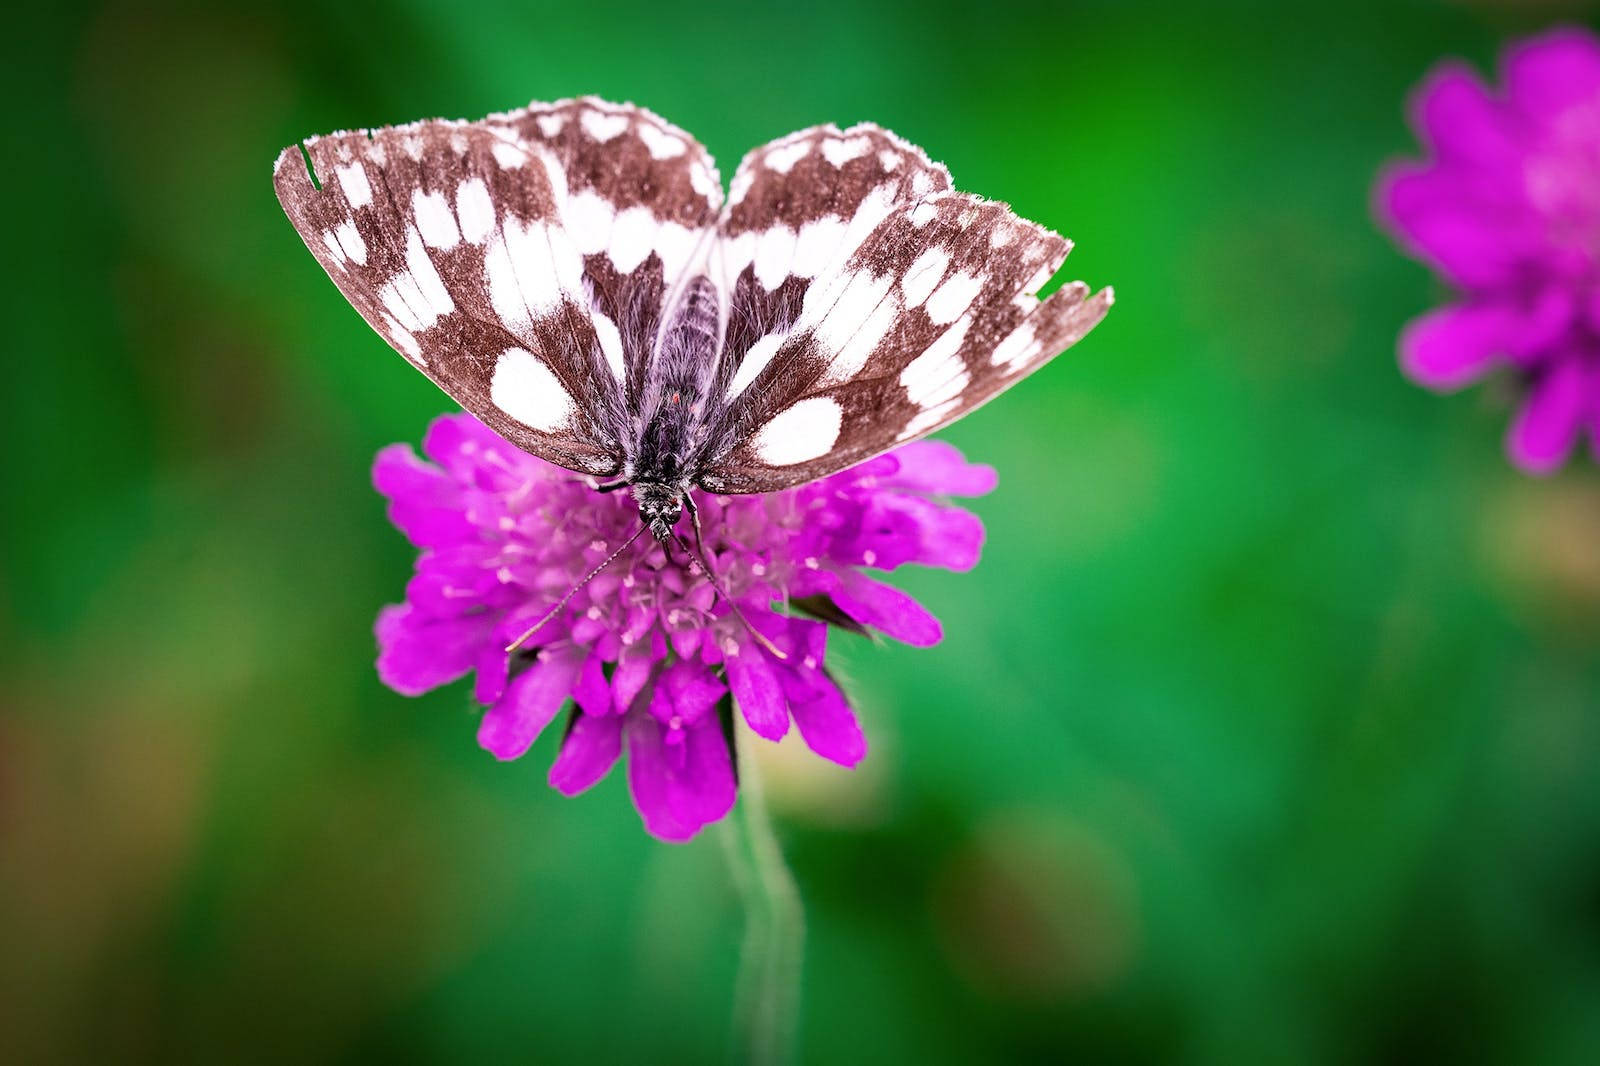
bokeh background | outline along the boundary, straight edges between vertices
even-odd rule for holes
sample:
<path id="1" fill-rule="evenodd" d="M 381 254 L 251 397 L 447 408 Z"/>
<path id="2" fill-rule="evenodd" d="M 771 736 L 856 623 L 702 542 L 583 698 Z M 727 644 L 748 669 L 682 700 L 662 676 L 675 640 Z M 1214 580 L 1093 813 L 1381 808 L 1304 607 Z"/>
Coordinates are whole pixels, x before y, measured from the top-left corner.
<path id="1" fill-rule="evenodd" d="M 1440 400 L 1402 381 L 1393 354 L 1397 328 L 1443 293 L 1372 226 L 1368 185 L 1381 161 L 1412 150 L 1402 99 L 1432 62 L 1453 53 L 1487 67 L 1508 38 L 1594 15 L 1588 6 L 1459 3 L 882 5 L 301 3 L 249 10 L 115 1 L 38 6 L 9 18 L 5 48 L 6 332 L 0 664 L 0 1058 L 22 1062 L 706 1062 L 726 1057 L 743 916 L 717 832 L 677 848 L 643 834 L 619 774 L 570 802 L 544 786 L 555 730 L 513 765 L 479 751 L 466 686 L 404 700 L 372 674 L 374 611 L 399 597 L 413 557 L 367 480 L 375 449 L 419 435 L 450 403 L 371 334 L 309 257 L 272 197 L 269 167 L 279 147 L 315 131 L 490 111 L 588 91 L 645 104 L 701 136 L 729 172 L 745 148 L 816 121 L 878 120 L 948 162 L 960 187 L 1002 199 L 1079 242 L 1064 274 L 1117 286 L 1118 307 L 1078 349 L 945 435 L 1001 472 L 1001 489 L 977 504 L 991 537 L 977 572 L 900 575 L 946 622 L 946 642 L 927 652 L 834 638 L 873 747 L 853 774 L 784 748 L 764 755 L 772 804 L 810 919 L 800 1050 L 807 1062 L 1600 1062 L 1600 470 L 1586 460 L 1540 482 L 1514 473 L 1500 451 L 1510 394 L 1493 386 Z"/>

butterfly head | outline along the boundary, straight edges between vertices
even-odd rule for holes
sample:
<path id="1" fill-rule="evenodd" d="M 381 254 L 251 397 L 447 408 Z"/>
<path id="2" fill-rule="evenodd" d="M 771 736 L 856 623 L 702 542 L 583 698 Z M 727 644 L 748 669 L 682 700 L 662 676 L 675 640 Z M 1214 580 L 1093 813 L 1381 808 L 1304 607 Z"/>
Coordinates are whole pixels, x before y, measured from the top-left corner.
<path id="1" fill-rule="evenodd" d="M 639 482 L 632 486 L 641 519 L 658 541 L 665 543 L 672 537 L 674 527 L 683 513 L 684 503 L 684 491 L 680 486 L 651 482 Z"/>

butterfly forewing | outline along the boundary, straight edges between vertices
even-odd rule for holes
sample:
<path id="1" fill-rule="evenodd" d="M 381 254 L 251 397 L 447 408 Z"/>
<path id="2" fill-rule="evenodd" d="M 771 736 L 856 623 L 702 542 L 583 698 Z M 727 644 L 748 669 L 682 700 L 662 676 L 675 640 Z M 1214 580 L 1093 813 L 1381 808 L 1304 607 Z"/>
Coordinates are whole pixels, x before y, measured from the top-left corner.
<path id="1" fill-rule="evenodd" d="M 757 394 L 768 392 L 768 383 L 787 374 L 797 357 L 793 347 L 781 351 L 815 284 L 834 275 L 893 207 L 950 187 L 948 173 L 919 150 L 876 126 L 864 125 L 842 131 L 830 124 L 800 131 L 749 152 L 736 171 L 721 223 L 712 272 L 725 291 L 730 307 L 718 377 L 725 397 L 742 394 L 760 378 Z"/>
<path id="2" fill-rule="evenodd" d="M 551 104 L 535 103 L 515 115 L 513 125 L 521 141 L 544 148 L 564 177 L 563 223 L 583 255 L 583 267 L 594 310 L 615 325 L 621 337 L 628 407 L 635 412 L 668 303 L 681 297 L 688 274 L 704 270 L 723 197 L 721 180 L 711 156 L 692 136 L 643 108 L 612 104 L 590 97 Z"/>
<path id="3" fill-rule="evenodd" d="M 574 470 L 606 476 L 621 470 L 631 429 L 629 391 L 643 375 L 669 288 L 709 239 L 722 196 L 715 169 L 694 139 L 641 109 L 586 99 L 532 107 L 472 123 L 432 122 L 313 138 L 305 144 L 315 181 L 295 145 L 283 152 L 274 171 L 279 199 L 308 246 L 344 294 L 384 338 L 467 409 L 520 447 Z"/>
<path id="4" fill-rule="evenodd" d="M 709 429 L 705 485 L 719 492 L 765 492 L 812 480 L 929 433 L 968 412 L 1041 365 L 1094 326 L 1110 304 L 1109 290 L 1089 299 L 1083 285 L 1068 286 L 1042 304 L 1034 294 L 1059 268 L 1070 246 L 1064 239 L 1016 216 L 1004 205 L 951 191 L 945 170 L 885 131 L 860 127 L 842 132 L 829 127 L 785 139 L 751 154 L 742 166 L 723 220 L 723 242 L 736 246 L 755 233 L 754 256 L 733 285 L 733 322 L 755 325 L 743 336 L 731 324 L 723 364 L 733 364 L 720 421 Z"/>

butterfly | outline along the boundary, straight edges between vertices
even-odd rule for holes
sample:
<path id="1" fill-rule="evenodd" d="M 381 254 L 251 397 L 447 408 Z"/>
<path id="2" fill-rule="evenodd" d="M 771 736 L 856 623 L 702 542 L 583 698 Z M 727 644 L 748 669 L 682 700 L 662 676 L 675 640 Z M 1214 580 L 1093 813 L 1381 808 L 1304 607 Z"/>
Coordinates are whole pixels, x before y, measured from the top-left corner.
<path id="1" fill-rule="evenodd" d="M 469 412 L 526 452 L 634 495 L 644 527 L 665 544 L 697 488 L 719 494 L 767 493 L 820 478 L 933 432 L 972 411 L 1076 342 L 1106 314 L 1113 296 L 1075 281 L 1042 300 L 1035 295 L 1064 262 L 1070 242 L 997 203 L 953 190 L 948 172 L 919 149 L 876 125 L 811 127 L 757 148 L 741 161 L 726 196 L 711 157 L 694 138 L 645 109 L 588 97 L 526 107 L 473 122 L 435 121 L 316 137 L 284 149 L 274 165 L 275 192 L 296 230 L 339 289 L 379 335 Z"/>

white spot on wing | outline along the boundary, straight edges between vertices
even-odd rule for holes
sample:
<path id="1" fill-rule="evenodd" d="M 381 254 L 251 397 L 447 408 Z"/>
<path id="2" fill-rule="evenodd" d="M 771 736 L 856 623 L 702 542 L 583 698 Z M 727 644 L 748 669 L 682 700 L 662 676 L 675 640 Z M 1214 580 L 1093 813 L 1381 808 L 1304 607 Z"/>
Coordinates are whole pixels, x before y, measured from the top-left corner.
<path id="1" fill-rule="evenodd" d="M 799 160 L 810 152 L 811 146 L 809 142 L 802 140 L 772 149 L 765 154 L 764 161 L 769 168 L 783 174 L 787 174 Z"/>
<path id="2" fill-rule="evenodd" d="M 332 230 L 324 230 L 321 235 L 323 241 L 335 263 L 342 267 L 349 257 L 340 244 L 336 236 Z"/>
<path id="3" fill-rule="evenodd" d="M 817 324 L 817 340 L 822 350 L 836 352 L 822 378 L 823 385 L 845 381 L 855 376 L 865 365 L 872 352 L 887 333 L 900 312 L 899 300 L 888 295 L 893 278 L 862 271 L 850 276 L 835 302 Z"/>
<path id="4" fill-rule="evenodd" d="M 655 236 L 655 251 L 662 261 L 664 278 L 669 282 L 680 274 L 695 248 L 698 234 L 677 223 L 669 221 L 661 224 Z"/>
<path id="5" fill-rule="evenodd" d="M 515 169 L 525 166 L 529 160 L 527 152 L 520 147 L 507 141 L 497 139 L 491 150 L 493 156 L 497 164 L 501 167 L 508 170 Z"/>
<path id="6" fill-rule="evenodd" d="M 897 189 L 891 184 L 884 184 L 875 187 L 862 199 L 850 221 L 843 239 L 843 252 L 846 256 L 860 246 L 893 210 Z"/>
<path id="7" fill-rule="evenodd" d="M 531 342 L 532 315 L 522 297 L 516 273 L 504 237 L 497 232 L 486 248 L 484 260 L 484 270 L 491 306 L 507 329 L 514 335 Z"/>
<path id="8" fill-rule="evenodd" d="M 886 172 L 892 172 L 897 169 L 901 161 L 900 155 L 892 149 L 884 149 L 879 152 L 878 157 L 879 163 Z"/>
<path id="9" fill-rule="evenodd" d="M 585 190 L 572 197 L 568 202 L 566 214 L 566 227 L 579 251 L 586 255 L 597 254 L 605 249 L 610 237 L 615 215 L 615 207 L 611 201 L 590 190 Z"/>
<path id="10" fill-rule="evenodd" d="M 390 339 L 408 359 L 419 365 L 427 365 L 420 346 L 411 332 L 402 328 L 398 322 L 391 316 L 385 315 L 384 321 Z"/>
<path id="11" fill-rule="evenodd" d="M 688 168 L 688 175 L 691 186 L 695 192 L 709 200 L 715 202 L 720 200 L 720 186 L 719 179 L 715 177 L 707 167 L 697 163 Z"/>
<path id="12" fill-rule="evenodd" d="M 948 324 L 963 315 L 984 286 L 984 278 L 962 271 L 957 271 L 940 286 L 928 299 L 925 310 L 931 320 L 936 324 Z"/>
<path id="13" fill-rule="evenodd" d="M 558 226 L 541 226 L 547 240 L 557 283 L 563 293 L 580 302 L 584 296 L 584 283 L 582 258 L 568 234 Z"/>
<path id="14" fill-rule="evenodd" d="M 480 178 L 474 178 L 461 182 L 456 195 L 456 211 L 460 221 L 461 233 L 466 240 L 474 244 L 483 244 L 495 227 L 496 216 L 494 207 L 486 186 Z"/>
<path id="15" fill-rule="evenodd" d="M 419 188 L 414 190 L 412 196 L 412 205 L 418 229 L 424 242 L 430 247 L 447 250 L 455 247 L 461 240 L 455 217 L 443 194 L 438 192 L 426 193 Z"/>
<path id="16" fill-rule="evenodd" d="M 806 278 L 814 278 L 821 272 L 831 259 L 846 231 L 845 223 L 836 216 L 827 216 L 804 224 L 800 229 L 791 265 L 791 273 Z"/>
<path id="17" fill-rule="evenodd" d="M 624 114 L 607 114 L 593 110 L 583 111 L 580 121 L 583 128 L 591 137 L 600 142 L 606 142 L 624 132 L 628 125 L 628 117 Z"/>
<path id="18" fill-rule="evenodd" d="M 743 391 L 769 364 L 779 348 L 788 337 L 789 333 L 766 334 L 753 344 L 743 358 L 728 389 L 727 395 L 730 399 Z"/>
<path id="19" fill-rule="evenodd" d="M 958 395 L 934 406 L 924 409 L 909 421 L 900 434 L 898 439 L 902 441 L 908 440 L 936 428 L 954 415 L 961 402 Z"/>
<path id="20" fill-rule="evenodd" d="M 349 258 L 359 265 L 366 265 L 368 253 L 367 247 L 357 228 L 352 221 L 347 220 L 334 229 L 334 235 Z"/>
<path id="21" fill-rule="evenodd" d="M 414 332 L 423 328 L 423 324 L 418 312 L 407 299 L 396 279 L 379 287 L 378 294 L 380 300 L 388 311 L 400 324 L 404 329 Z M 420 293 L 416 293 L 415 298 L 420 304 L 421 300 Z"/>
<path id="22" fill-rule="evenodd" d="M 619 329 L 610 317 L 596 310 L 590 313 L 599 345 L 614 378 L 619 382 L 625 381 L 626 370 Z"/>
<path id="23" fill-rule="evenodd" d="M 920 228 L 935 218 L 939 212 L 934 204 L 927 202 L 923 202 L 915 206 L 910 214 L 909 219 L 913 227 Z"/>
<path id="24" fill-rule="evenodd" d="M 611 236 L 608 252 L 617 270 L 622 273 L 632 272 L 646 259 L 652 248 L 652 240 L 658 227 L 657 219 L 648 208 L 637 206 L 621 211 L 616 217 Z"/>
<path id="25" fill-rule="evenodd" d="M 439 317 L 455 310 L 455 306 L 423 244 L 422 238 L 415 227 L 408 227 L 406 250 L 406 260 L 408 271 L 426 302 L 427 310 L 433 314 L 428 324 Z"/>
<path id="26" fill-rule="evenodd" d="M 828 162 L 837 167 L 843 167 L 845 163 L 866 154 L 870 150 L 871 140 L 863 135 L 842 140 L 833 138 L 826 139 L 822 145 L 822 153 Z"/>
<path id="27" fill-rule="evenodd" d="M 513 218 L 504 220 L 501 232 L 491 242 L 485 257 L 485 270 L 488 277 L 491 304 L 518 337 L 532 338 L 532 318 L 550 313 L 560 304 L 563 287 L 579 283 L 572 263 L 562 263 L 543 224 L 536 222 L 524 224 Z"/>
<path id="28" fill-rule="evenodd" d="M 755 277 L 766 291 L 774 291 L 789 274 L 789 266 L 794 257 L 796 242 L 795 232 L 786 226 L 777 225 L 764 232 L 758 240 L 754 259 Z"/>
<path id="29" fill-rule="evenodd" d="M 680 137 L 659 129 L 647 121 L 639 125 L 639 136 L 653 158 L 660 160 L 672 158 L 685 153 L 687 146 Z"/>
<path id="30" fill-rule="evenodd" d="M 828 453 L 837 441 L 842 423 L 842 410 L 836 401 L 828 397 L 812 397 L 800 401 L 777 415 L 757 432 L 752 441 L 754 452 L 761 461 L 772 466 L 791 466 L 818 458 Z"/>
<path id="31" fill-rule="evenodd" d="M 493 403 L 511 418 L 533 429 L 549 432 L 567 424 L 574 410 L 573 401 L 549 367 L 529 351 L 512 347 L 501 354 L 496 364 L 491 382 L 490 397 Z"/>
<path id="32" fill-rule="evenodd" d="M 899 382 L 906 389 L 909 400 L 921 407 L 935 406 L 960 395 L 970 379 L 970 375 L 958 352 L 972 321 L 970 315 L 962 318 L 943 333 L 920 355 L 909 363 L 900 374 Z"/>
<path id="33" fill-rule="evenodd" d="M 358 161 L 348 165 L 336 166 L 335 172 L 340 185 L 351 207 L 360 208 L 369 205 L 373 198 L 372 191 L 364 165 Z"/>
<path id="34" fill-rule="evenodd" d="M 736 173 L 731 185 L 728 200 L 729 206 L 736 206 L 744 200 L 754 179 L 754 172 L 748 168 L 743 168 Z"/>
<path id="35" fill-rule="evenodd" d="M 901 285 L 905 295 L 905 302 L 908 307 L 920 306 L 938 285 L 949 265 L 949 255 L 940 248 L 934 247 L 926 250 L 913 262 L 901 279 Z"/>
<path id="36" fill-rule="evenodd" d="M 1025 321 L 995 347 L 991 355 L 991 365 L 1005 364 L 1013 368 L 1027 361 L 1038 350 L 1032 321 Z"/>
<path id="37" fill-rule="evenodd" d="M 757 235 L 752 232 L 746 232 L 731 240 L 722 240 L 719 244 L 719 250 L 724 264 L 723 277 L 730 287 L 752 262 L 755 254 Z"/>
<path id="38" fill-rule="evenodd" d="M 558 136 L 566 121 L 565 116 L 560 114 L 546 114 L 538 116 L 536 120 L 540 130 L 546 138 L 553 139 Z"/>

